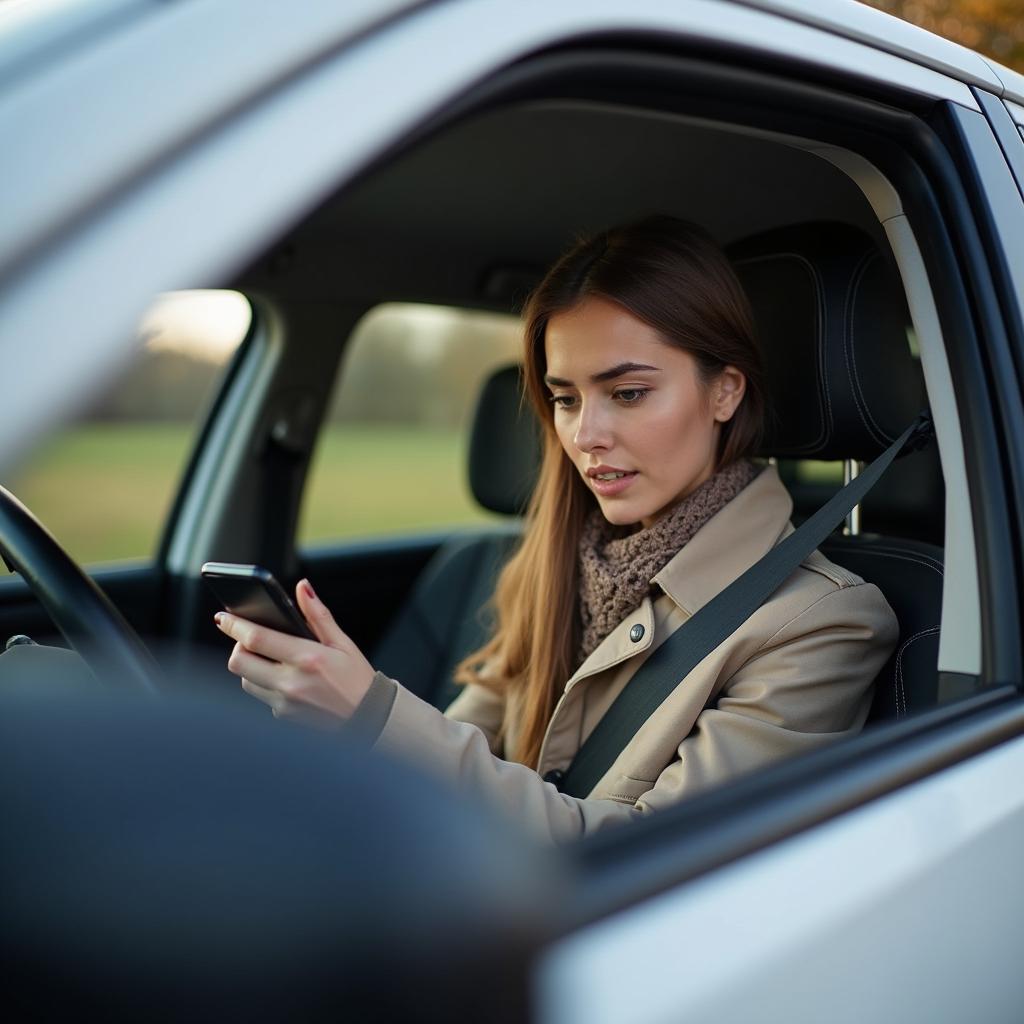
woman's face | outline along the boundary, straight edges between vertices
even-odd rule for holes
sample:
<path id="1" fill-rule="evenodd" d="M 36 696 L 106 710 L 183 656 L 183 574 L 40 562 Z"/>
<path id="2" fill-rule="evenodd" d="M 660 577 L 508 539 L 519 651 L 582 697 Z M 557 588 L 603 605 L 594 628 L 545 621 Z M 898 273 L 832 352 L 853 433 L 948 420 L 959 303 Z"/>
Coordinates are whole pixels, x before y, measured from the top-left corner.
<path id="1" fill-rule="evenodd" d="M 609 522 L 620 525 L 640 523 L 644 528 L 713 475 L 721 424 L 731 419 L 743 395 L 746 380 L 739 370 L 727 366 L 710 386 L 702 384 L 694 356 L 663 341 L 659 333 L 615 302 L 591 295 L 570 310 L 550 317 L 545 334 L 546 382 L 552 396 L 554 428 L 562 446 Z"/>

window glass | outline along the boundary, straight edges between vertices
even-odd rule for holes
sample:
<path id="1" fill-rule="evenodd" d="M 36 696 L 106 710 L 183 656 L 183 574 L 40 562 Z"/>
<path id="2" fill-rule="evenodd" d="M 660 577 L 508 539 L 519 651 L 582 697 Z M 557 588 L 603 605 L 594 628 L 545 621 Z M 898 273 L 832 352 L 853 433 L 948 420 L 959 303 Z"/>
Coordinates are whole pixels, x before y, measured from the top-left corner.
<path id="1" fill-rule="evenodd" d="M 817 484 L 829 486 L 837 490 L 844 484 L 844 463 L 840 461 L 827 461 L 805 460 L 794 461 L 780 460 L 780 475 L 784 479 L 803 484 Z"/>
<path id="2" fill-rule="evenodd" d="M 521 324 L 516 317 L 451 308 L 391 302 L 373 309 L 360 321 L 348 343 L 338 383 L 315 454 L 300 519 L 299 538 L 302 543 L 471 524 L 496 518 L 475 504 L 466 479 L 468 435 L 474 404 L 483 382 L 493 369 L 521 359 Z"/>
<path id="3" fill-rule="evenodd" d="M 237 292 L 204 290 L 168 293 L 159 297 L 141 321 L 139 350 L 128 367 L 83 414 L 60 430 L 23 462 L 7 484 L 50 530 L 77 561 L 88 564 L 153 555 L 194 435 L 227 360 L 248 332 L 253 314 L 247 299 Z"/>

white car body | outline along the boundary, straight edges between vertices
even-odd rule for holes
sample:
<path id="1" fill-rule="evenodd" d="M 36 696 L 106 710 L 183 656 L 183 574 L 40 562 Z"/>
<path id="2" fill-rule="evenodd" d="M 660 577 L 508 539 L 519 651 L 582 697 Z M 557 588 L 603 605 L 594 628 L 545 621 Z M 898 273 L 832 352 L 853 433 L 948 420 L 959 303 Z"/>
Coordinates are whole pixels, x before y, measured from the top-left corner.
<path id="1" fill-rule="evenodd" d="M 829 69 L 982 115 L 978 90 L 998 101 L 1024 127 L 1024 78 L 969 51 L 853 2 L 798 0 L 455 0 L 444 2 L 218 0 L 212 3 L 108 0 L 89 4 L 39 2 L 0 9 L 0 139 L 5 139 L 0 178 L 0 351 L 11 368 L 0 413 L 1 463 L 13 466 L 61 409 L 73 409 L 124 358 L 141 311 L 155 293 L 228 278 L 328 195 L 487 75 L 538 50 L 596 36 L 628 33 L 697 52 L 737 51 Z M 676 884 L 657 883 L 642 901 L 602 913 L 540 951 L 533 981 L 533 1018 L 545 1024 L 770 1021 L 1011 1021 L 1022 1015 L 1024 980 L 1015 965 L 1017 940 L 1024 937 L 1024 896 L 1014 865 L 1024 846 L 1024 715 L 1006 707 L 979 709 L 955 742 L 924 736 L 932 771 L 886 776 L 834 810 L 726 855 Z M 896 191 L 867 160 L 823 145 L 820 154 L 857 180 L 886 230 L 908 291 L 936 421 L 947 490 L 946 584 L 939 669 L 977 675 L 984 665 L 984 627 L 968 471 L 950 364 L 915 237 Z M 1024 200 L 1005 166 L 991 197 L 998 231 L 995 255 L 1009 270 L 1018 317 L 1024 308 Z M 171 563 L 186 567 L 202 546 L 195 533 L 171 546 Z M 342 131 L 310 130 L 335 118 Z M 792 138 L 789 144 L 815 150 L 816 142 Z"/>

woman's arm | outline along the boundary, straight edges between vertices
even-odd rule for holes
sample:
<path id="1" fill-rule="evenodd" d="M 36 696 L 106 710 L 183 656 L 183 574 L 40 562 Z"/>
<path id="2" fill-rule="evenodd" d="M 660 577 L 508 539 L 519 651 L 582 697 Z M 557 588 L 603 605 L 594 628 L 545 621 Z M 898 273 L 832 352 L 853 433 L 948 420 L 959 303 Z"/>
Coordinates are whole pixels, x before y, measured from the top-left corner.
<path id="1" fill-rule="evenodd" d="M 228 670 L 242 677 L 242 689 L 268 705 L 276 716 L 324 726 L 336 725 L 351 718 L 371 687 L 375 672 L 360 650 L 340 628 L 327 608 L 318 598 L 308 580 L 302 580 L 296 587 L 297 604 L 318 640 L 313 641 L 285 634 L 221 611 L 214 617 L 218 628 L 237 641 L 228 661 Z"/>
<path id="2" fill-rule="evenodd" d="M 872 681 L 896 642 L 895 619 L 881 595 L 870 585 L 841 588 L 814 602 L 767 638 L 756 653 L 722 685 L 712 680 L 707 692 L 718 690 L 717 700 L 679 740 L 675 758 L 652 779 L 623 780 L 635 783 L 631 799 L 578 799 L 564 795 L 529 768 L 494 757 L 485 734 L 476 725 L 448 718 L 395 682 L 374 671 L 304 582 L 296 589 L 299 603 L 321 644 L 286 636 L 222 613 L 217 625 L 238 641 L 228 666 L 243 677 L 243 688 L 272 707 L 278 717 L 335 721 L 364 717 L 363 698 L 372 691 L 376 695 L 374 716 L 364 715 L 368 742 L 390 753 L 413 760 L 442 779 L 476 792 L 543 837 L 561 842 L 675 803 L 699 790 L 857 731 L 862 724 Z"/>
<path id="3" fill-rule="evenodd" d="M 615 765 L 595 790 L 609 798 L 579 800 L 562 794 L 530 769 L 489 756 L 486 741 L 478 729 L 448 720 L 392 680 L 395 699 L 375 745 L 395 754 L 411 758 L 452 782 L 477 790 L 543 836 L 561 841 L 670 806 L 696 793 L 800 753 L 809 751 L 857 733 L 862 727 L 872 695 L 872 683 L 894 647 L 899 632 L 894 614 L 875 586 L 860 584 L 831 590 L 772 631 L 750 658 L 724 681 L 690 676 L 684 683 L 716 696 L 691 727 L 687 723 L 673 742 L 674 756 L 668 753 L 646 779 L 622 775 Z M 628 751 L 621 762 L 631 765 L 642 763 L 643 757 Z"/>
<path id="4" fill-rule="evenodd" d="M 487 739 L 490 751 L 499 757 L 504 756 L 503 731 L 506 712 L 506 700 L 503 692 L 478 683 L 465 684 L 461 691 L 444 712 L 446 718 L 474 725 L 482 731 Z"/>
<path id="5" fill-rule="evenodd" d="M 612 800 L 578 800 L 564 795 L 526 766 L 505 761 L 491 753 L 487 736 L 477 725 L 447 717 L 374 669 L 334 620 L 305 579 L 296 588 L 297 602 L 319 642 L 286 635 L 221 611 L 215 618 L 218 628 L 237 641 L 227 664 L 230 671 L 241 676 L 243 690 L 270 706 L 275 716 L 321 727 L 338 727 L 350 720 L 370 731 L 365 737 L 376 746 L 404 758 L 411 758 L 447 781 L 479 791 L 488 800 L 548 839 L 565 840 L 612 822 L 626 820 L 638 813 L 634 808 Z M 368 694 L 374 702 L 371 715 L 362 704 Z"/>

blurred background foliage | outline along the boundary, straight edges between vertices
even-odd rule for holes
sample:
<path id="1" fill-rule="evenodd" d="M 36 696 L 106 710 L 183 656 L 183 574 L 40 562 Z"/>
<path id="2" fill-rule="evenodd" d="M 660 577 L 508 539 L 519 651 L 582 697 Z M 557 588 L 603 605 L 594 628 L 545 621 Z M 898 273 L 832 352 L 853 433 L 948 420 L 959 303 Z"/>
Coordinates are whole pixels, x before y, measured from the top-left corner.
<path id="1" fill-rule="evenodd" d="M 921 27 L 982 53 L 1024 74 L 1024 2 L 1020 0 L 860 0 L 868 5 L 899 17 Z"/>
<path id="2" fill-rule="evenodd" d="M 340 386 L 336 388 L 317 445 L 301 513 L 300 543 L 476 523 L 490 518 L 473 500 L 465 480 L 467 429 L 482 381 L 492 369 L 519 358 L 521 329 L 517 318 L 474 311 L 391 302 L 370 311 L 356 327 L 346 348 Z M 145 556 L 153 552 L 198 428 L 215 393 L 225 365 L 250 328 L 253 314 L 247 299 L 235 292 L 197 291 L 161 295 L 143 321 L 137 358 L 82 417 L 53 436 L 7 484 L 42 518 L 75 557 L 87 564 Z"/>

